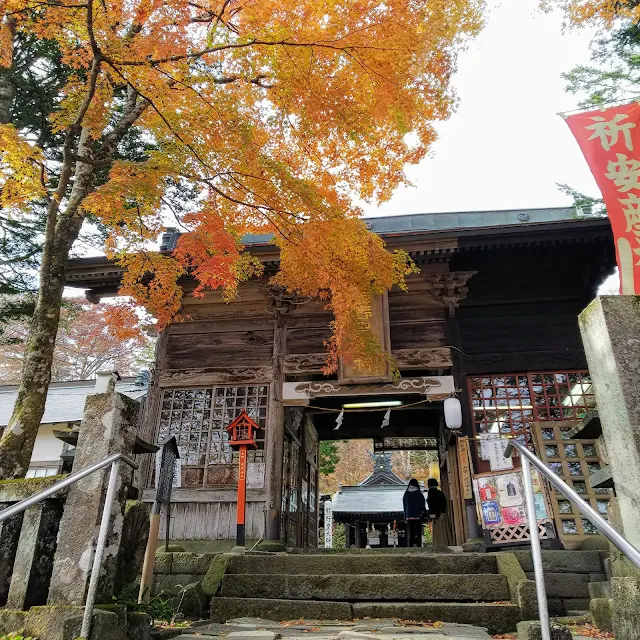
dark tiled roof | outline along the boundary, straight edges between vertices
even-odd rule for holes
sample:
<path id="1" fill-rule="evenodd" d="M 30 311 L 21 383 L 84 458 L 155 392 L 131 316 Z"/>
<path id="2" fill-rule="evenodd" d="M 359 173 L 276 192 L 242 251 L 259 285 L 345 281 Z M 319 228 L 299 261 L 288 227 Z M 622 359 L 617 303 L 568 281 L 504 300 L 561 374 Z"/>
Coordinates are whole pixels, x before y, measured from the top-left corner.
<path id="1" fill-rule="evenodd" d="M 579 215 L 574 207 L 561 207 L 557 208 L 527 209 L 502 210 L 492 211 L 441 213 L 430 213 L 366 218 L 365 221 L 370 229 L 380 235 L 402 234 L 420 232 L 438 232 L 443 231 L 502 227 L 513 226 L 527 226 L 546 223 L 565 222 L 573 220 L 585 220 L 583 216 Z M 270 234 L 244 236 L 243 242 L 248 245 L 264 244 L 269 242 L 272 237 Z"/>
<path id="2" fill-rule="evenodd" d="M 355 486 L 343 487 L 332 497 L 332 510 L 334 514 L 357 514 L 361 515 L 374 514 L 399 514 L 403 512 L 403 496 L 407 485 L 374 485 L 372 486 Z"/>

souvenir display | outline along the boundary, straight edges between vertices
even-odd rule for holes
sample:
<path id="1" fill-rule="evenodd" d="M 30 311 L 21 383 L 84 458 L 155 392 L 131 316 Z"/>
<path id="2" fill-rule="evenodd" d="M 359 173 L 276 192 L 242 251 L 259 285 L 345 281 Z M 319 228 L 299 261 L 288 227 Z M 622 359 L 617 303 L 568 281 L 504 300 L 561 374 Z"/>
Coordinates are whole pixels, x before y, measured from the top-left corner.
<path id="1" fill-rule="evenodd" d="M 479 516 L 483 529 L 487 532 L 493 544 L 515 543 L 529 538 L 526 507 L 522 470 L 507 470 L 480 474 L 473 476 L 473 485 Z M 539 525 L 551 523 L 550 512 L 545 488 L 537 471 L 533 469 L 532 478 L 536 514 Z M 545 533 L 540 534 L 545 537 Z"/>

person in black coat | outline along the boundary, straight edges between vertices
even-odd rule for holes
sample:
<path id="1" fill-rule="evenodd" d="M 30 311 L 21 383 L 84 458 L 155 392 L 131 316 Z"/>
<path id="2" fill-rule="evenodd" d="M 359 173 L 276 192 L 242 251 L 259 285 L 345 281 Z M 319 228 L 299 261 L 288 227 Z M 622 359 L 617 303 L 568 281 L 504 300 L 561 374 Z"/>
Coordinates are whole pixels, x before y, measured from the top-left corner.
<path id="1" fill-rule="evenodd" d="M 443 492 L 438 488 L 438 482 L 435 478 L 428 479 L 428 492 L 427 496 L 428 506 L 428 512 L 432 525 L 432 545 L 434 549 L 444 550 L 452 544 L 452 534 L 447 516 L 447 499 Z"/>
<path id="2" fill-rule="evenodd" d="M 426 506 L 425 497 L 420 488 L 418 481 L 413 477 L 409 482 L 408 487 L 403 496 L 403 505 L 408 537 L 407 546 L 422 547 L 422 532 L 423 520 L 426 513 Z"/>

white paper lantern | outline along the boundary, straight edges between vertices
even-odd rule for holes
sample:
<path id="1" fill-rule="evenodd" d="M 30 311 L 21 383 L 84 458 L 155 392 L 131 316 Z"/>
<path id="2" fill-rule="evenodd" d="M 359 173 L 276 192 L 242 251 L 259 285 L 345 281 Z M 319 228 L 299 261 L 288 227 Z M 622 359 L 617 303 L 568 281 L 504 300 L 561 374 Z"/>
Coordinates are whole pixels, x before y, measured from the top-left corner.
<path id="1" fill-rule="evenodd" d="M 462 425 L 462 412 L 460 400 L 455 397 L 450 397 L 444 400 L 444 407 L 445 423 L 448 429 L 459 429 Z"/>

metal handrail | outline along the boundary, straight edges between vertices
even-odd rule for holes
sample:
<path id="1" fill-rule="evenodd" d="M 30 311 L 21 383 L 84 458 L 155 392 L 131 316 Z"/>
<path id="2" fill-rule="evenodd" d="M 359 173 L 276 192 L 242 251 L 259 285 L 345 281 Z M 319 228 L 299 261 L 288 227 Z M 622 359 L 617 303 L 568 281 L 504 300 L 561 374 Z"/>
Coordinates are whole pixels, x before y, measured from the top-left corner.
<path id="1" fill-rule="evenodd" d="M 531 536 L 531 544 L 541 629 L 542 640 L 550 640 L 549 615 L 548 610 L 537 519 L 535 508 L 533 484 L 531 473 L 531 463 L 545 476 L 549 483 L 562 494 L 613 544 L 629 559 L 636 568 L 640 569 L 640 551 L 632 545 L 618 532 L 572 488 L 559 477 L 542 461 L 524 445 L 515 439 L 510 439 L 504 453 L 505 457 L 510 458 L 516 449 L 521 457 L 527 515 L 527 519 Z"/>
<path id="2" fill-rule="evenodd" d="M 36 494 L 0 511 L 0 523 L 7 519 L 20 513 L 78 481 L 105 467 L 111 465 L 110 474 L 101 520 L 86 600 L 80 636 L 88 639 L 98 583 L 108 532 L 120 463 L 122 461 L 134 469 L 138 469 L 138 464 L 123 453 L 114 453 L 103 460 L 77 472 L 71 474 L 47 488 Z"/>

